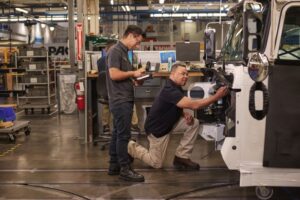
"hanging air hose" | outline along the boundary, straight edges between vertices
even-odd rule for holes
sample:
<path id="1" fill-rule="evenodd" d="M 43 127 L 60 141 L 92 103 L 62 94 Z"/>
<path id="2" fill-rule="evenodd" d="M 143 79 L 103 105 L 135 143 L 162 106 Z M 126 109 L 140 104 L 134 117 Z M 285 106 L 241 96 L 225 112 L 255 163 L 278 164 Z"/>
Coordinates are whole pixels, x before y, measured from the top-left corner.
<path id="1" fill-rule="evenodd" d="M 249 99 L 249 110 L 252 117 L 258 120 L 262 120 L 266 115 L 268 111 L 269 103 L 269 94 L 267 89 L 265 85 L 261 82 L 255 82 L 252 86 L 250 90 Z M 262 91 L 263 95 L 263 109 L 261 110 L 256 110 L 255 105 L 255 92 L 257 91 Z"/>

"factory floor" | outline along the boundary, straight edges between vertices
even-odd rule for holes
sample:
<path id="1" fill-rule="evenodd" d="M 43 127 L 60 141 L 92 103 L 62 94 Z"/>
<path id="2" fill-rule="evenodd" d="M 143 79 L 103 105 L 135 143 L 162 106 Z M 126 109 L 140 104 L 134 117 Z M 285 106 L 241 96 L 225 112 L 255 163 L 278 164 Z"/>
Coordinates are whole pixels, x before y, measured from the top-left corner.
<path id="1" fill-rule="evenodd" d="M 173 136 L 167 154 L 163 169 L 152 169 L 136 159 L 133 163 L 134 169 L 145 176 L 145 183 L 135 183 L 119 180 L 118 176 L 107 176 L 108 160 L 108 148 L 100 150 L 101 144 L 95 146 L 91 143 L 86 143 L 80 138 L 78 116 L 74 115 L 57 115 L 50 116 L 33 115 L 23 116 L 18 116 L 18 120 L 30 120 L 31 134 L 27 136 L 21 132 L 17 136 L 16 143 L 11 143 L 5 134 L 0 134 L 0 199 L 108 199 L 223 199 L 257 199 L 254 187 L 242 188 L 238 186 L 239 173 L 235 171 L 229 171 L 226 167 L 219 152 L 214 150 L 214 143 L 205 141 L 198 137 L 192 158 L 199 163 L 201 167 L 200 171 L 176 171 L 172 165 L 175 150 L 181 135 L 177 134 Z M 282 188 L 275 190 L 275 199 L 300 199 L 299 192 L 292 188 Z M 141 136 L 135 135 L 139 143 L 147 145 L 146 137 L 143 133 Z"/>

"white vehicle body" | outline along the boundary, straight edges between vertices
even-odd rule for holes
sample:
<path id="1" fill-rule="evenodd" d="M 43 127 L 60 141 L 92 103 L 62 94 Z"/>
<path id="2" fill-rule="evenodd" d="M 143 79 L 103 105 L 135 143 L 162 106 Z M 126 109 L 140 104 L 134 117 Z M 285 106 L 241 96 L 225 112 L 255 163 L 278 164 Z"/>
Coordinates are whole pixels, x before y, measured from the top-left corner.
<path id="1" fill-rule="evenodd" d="M 225 60 L 225 71 L 227 74 L 231 73 L 234 78 L 231 88 L 235 96 L 235 101 L 230 102 L 235 109 L 235 118 L 233 122 L 235 127 L 235 132 L 234 136 L 226 136 L 223 144 L 221 148 L 221 154 L 228 168 L 232 170 L 238 170 L 240 173 L 240 186 L 287 186 L 300 187 L 300 128 L 297 129 L 297 122 L 300 126 L 300 102 L 296 103 L 300 98 L 300 52 L 299 47 L 300 31 L 300 1 L 292 0 L 287 1 L 281 0 L 271 0 L 268 7 L 270 14 L 263 21 L 265 28 L 262 33 L 263 37 L 263 48 L 257 51 L 262 54 L 268 59 L 270 66 L 270 71 L 269 75 L 262 83 L 267 87 L 269 94 L 268 103 L 269 103 L 267 115 L 260 119 L 256 119 L 249 113 L 249 102 L 250 90 L 255 82 L 249 77 L 247 63 L 238 62 L 243 60 L 241 56 L 232 57 L 234 62 L 230 62 L 230 53 L 238 50 L 228 48 L 227 57 L 223 54 L 223 60 Z M 255 99 L 256 109 L 260 111 L 263 106 L 263 97 L 262 92 L 255 91 Z M 233 37 L 232 44 L 238 43 L 238 34 L 243 34 L 238 30 L 239 26 L 232 27 L 233 33 L 229 30 L 227 38 Z M 287 24 L 289 20 L 293 20 L 293 14 L 295 19 L 293 23 Z M 230 45 L 225 41 L 225 47 Z M 229 126 L 228 121 L 224 126 Z M 217 64 L 215 68 L 222 66 Z M 240 42 L 242 46 L 244 42 Z"/>

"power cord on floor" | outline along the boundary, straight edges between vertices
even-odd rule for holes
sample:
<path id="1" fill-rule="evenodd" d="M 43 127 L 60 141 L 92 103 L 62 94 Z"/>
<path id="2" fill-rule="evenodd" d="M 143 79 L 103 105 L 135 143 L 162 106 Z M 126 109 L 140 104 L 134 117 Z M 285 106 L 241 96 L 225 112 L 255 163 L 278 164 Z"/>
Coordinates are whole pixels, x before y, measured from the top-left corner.
<path id="1" fill-rule="evenodd" d="M 200 158 L 200 160 L 202 160 L 207 157 L 211 155 L 215 150 L 215 148 L 214 148 L 211 150 L 205 155 Z"/>
<path id="2" fill-rule="evenodd" d="M 232 182 L 230 183 L 218 183 L 207 186 L 201 187 L 196 188 L 192 190 L 182 192 L 174 194 L 166 198 L 166 200 L 174 199 L 184 195 L 189 194 L 195 192 L 199 192 L 197 191 L 212 189 L 220 187 L 231 186 L 238 185 L 238 182 Z"/>
<path id="3" fill-rule="evenodd" d="M 20 185 L 32 187 L 34 187 L 51 190 L 57 191 L 71 195 L 72 195 L 85 200 L 92 200 L 88 198 L 78 194 L 64 190 L 50 187 L 46 187 L 46 186 L 31 184 L 25 183 L 23 184 L 18 184 Z"/>

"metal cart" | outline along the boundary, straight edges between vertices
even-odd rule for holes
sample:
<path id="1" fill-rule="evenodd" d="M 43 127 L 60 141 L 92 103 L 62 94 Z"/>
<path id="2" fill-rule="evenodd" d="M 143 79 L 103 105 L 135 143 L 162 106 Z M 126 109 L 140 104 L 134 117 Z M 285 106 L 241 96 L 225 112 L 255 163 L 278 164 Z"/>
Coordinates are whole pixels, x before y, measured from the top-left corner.
<path id="1" fill-rule="evenodd" d="M 16 140 L 16 133 L 17 135 L 20 131 L 24 131 L 25 135 L 30 135 L 31 131 L 30 125 L 30 121 L 14 121 L 14 125 L 8 128 L 0 128 L 0 134 L 7 134 L 11 142 L 15 142 Z"/>

